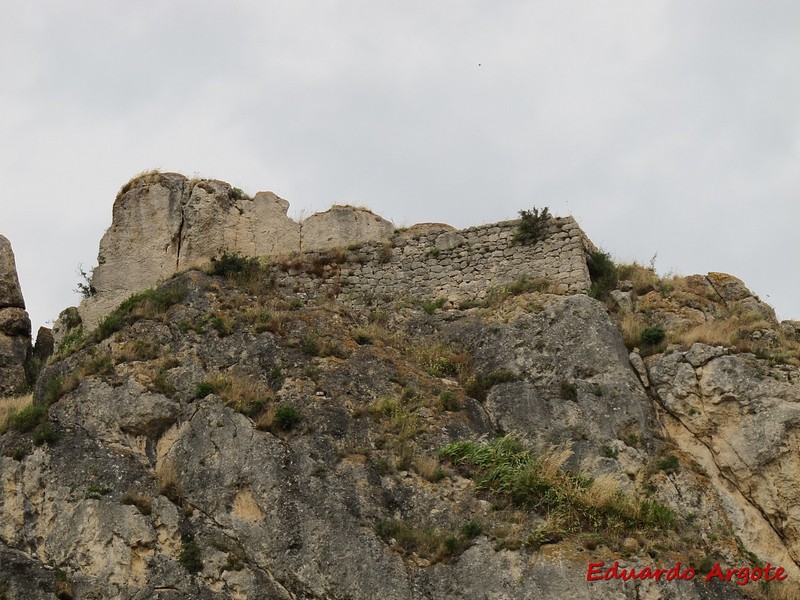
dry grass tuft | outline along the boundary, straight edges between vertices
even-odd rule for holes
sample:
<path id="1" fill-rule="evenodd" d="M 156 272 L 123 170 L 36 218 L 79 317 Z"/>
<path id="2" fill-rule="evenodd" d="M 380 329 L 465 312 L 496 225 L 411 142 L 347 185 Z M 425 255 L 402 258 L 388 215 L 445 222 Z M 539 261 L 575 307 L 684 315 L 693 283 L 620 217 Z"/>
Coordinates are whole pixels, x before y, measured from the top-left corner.
<path id="1" fill-rule="evenodd" d="M 219 395 L 231 408 L 250 417 L 255 416 L 268 404 L 274 399 L 274 393 L 266 384 L 243 377 L 235 377 L 218 375 L 209 381 L 215 393 Z"/>
<path id="2" fill-rule="evenodd" d="M 156 477 L 159 493 L 163 495 L 175 503 L 181 503 L 183 499 L 183 492 L 178 473 L 174 463 L 169 460 L 161 460 L 156 467 Z"/>
<path id="3" fill-rule="evenodd" d="M 414 469 L 420 476 L 429 481 L 434 482 L 438 481 L 443 478 L 445 474 L 443 469 L 441 467 L 438 459 L 422 454 L 416 454 L 413 459 L 412 462 Z"/>
<path id="4" fill-rule="evenodd" d="M 150 496 L 134 490 L 130 490 L 124 494 L 120 500 L 121 504 L 134 506 L 144 515 L 150 515 L 152 512 L 152 502 Z"/>
<path id="5" fill-rule="evenodd" d="M 5 433 L 8 429 L 10 420 L 15 413 L 30 405 L 32 401 L 32 394 L 25 395 L 27 396 L 11 397 L 6 397 L 0 398 L 0 434 Z"/>
<path id="6" fill-rule="evenodd" d="M 641 316 L 637 314 L 633 314 L 626 312 L 622 314 L 620 321 L 620 330 L 626 347 L 630 350 L 639 345 L 640 343 L 642 332 L 645 328 L 645 324 Z"/>
<path id="7" fill-rule="evenodd" d="M 539 461 L 541 469 L 540 474 L 542 478 L 547 481 L 554 481 L 559 474 L 564 465 L 573 454 L 572 445 L 570 442 L 562 446 L 551 446 L 539 456 Z"/>

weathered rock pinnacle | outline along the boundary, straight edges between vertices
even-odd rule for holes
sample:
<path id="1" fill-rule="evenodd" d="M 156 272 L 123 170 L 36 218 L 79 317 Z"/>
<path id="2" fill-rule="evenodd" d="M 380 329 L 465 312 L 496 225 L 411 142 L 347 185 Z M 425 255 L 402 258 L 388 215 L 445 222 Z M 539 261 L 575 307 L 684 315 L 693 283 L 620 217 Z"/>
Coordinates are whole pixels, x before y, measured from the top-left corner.
<path id="1" fill-rule="evenodd" d="M 31 342 L 31 326 L 18 280 L 14 255 L 9 240 L 0 234 L 0 396 L 14 395 L 23 392 L 26 386 L 24 365 Z"/>

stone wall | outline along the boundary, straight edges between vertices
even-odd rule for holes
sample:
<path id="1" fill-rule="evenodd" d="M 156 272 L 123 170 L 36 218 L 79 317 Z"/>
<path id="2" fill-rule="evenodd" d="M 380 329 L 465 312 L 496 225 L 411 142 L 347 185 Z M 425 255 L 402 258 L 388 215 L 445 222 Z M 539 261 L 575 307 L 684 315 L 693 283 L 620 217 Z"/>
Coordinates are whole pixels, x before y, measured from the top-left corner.
<path id="1" fill-rule="evenodd" d="M 452 300 L 482 299 L 493 288 L 512 283 L 522 278 L 547 280 L 555 293 L 586 293 L 591 284 L 586 261 L 587 254 L 595 249 L 572 217 L 560 217 L 550 221 L 544 240 L 532 245 L 511 243 L 518 221 L 509 221 L 473 227 L 459 231 L 445 225 L 426 225 L 399 232 L 388 243 L 356 244 L 337 252 L 309 253 L 276 263 L 273 269 L 277 284 L 310 297 L 326 294 L 355 298 L 411 297 L 429 301 L 442 296 Z"/>

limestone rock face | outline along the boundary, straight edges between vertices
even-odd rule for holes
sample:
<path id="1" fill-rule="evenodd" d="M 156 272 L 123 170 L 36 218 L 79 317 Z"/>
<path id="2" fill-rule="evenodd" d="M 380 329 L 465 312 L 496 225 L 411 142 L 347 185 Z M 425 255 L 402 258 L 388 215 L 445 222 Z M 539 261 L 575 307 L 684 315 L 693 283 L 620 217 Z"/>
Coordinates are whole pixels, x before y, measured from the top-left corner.
<path id="1" fill-rule="evenodd" d="M 18 395 L 26 388 L 25 364 L 31 344 L 31 326 L 18 280 L 14 255 L 9 241 L 0 234 L 0 396 Z"/>
<path id="2" fill-rule="evenodd" d="M 241 253 L 246 256 L 274 256 L 300 250 L 300 225 L 287 217 L 289 203 L 270 192 L 260 192 L 252 199 L 232 195 L 230 186 L 226 183 L 215 181 L 205 181 L 195 185 L 183 211 L 184 218 L 182 230 L 178 270 L 206 265 L 211 257 L 218 256 L 225 251 Z"/>
<path id="3" fill-rule="evenodd" d="M 648 404 L 644 390 L 628 363 L 628 353 L 619 335 L 600 304 L 583 295 L 551 297 L 545 309 L 537 313 L 516 315 L 512 327 L 476 321 L 458 321 L 445 330 L 458 347 L 467 347 L 483 373 L 502 371 L 523 374 L 521 380 L 492 386 L 485 404 L 486 410 L 503 430 L 513 432 L 530 440 L 532 446 L 539 447 L 567 442 L 576 437 L 584 441 L 574 446 L 574 464 L 594 468 L 603 447 L 621 439 L 637 439 L 645 447 L 656 415 Z M 561 390 L 568 385 L 570 390 L 567 395 Z M 613 466 L 622 472 L 620 464 Z"/>
<path id="4" fill-rule="evenodd" d="M 183 210 L 187 195 L 187 180 L 183 175 L 169 173 L 147 175 L 133 180 L 114 202 L 112 224 L 101 239 L 97 264 L 92 275 L 92 284 L 96 291 L 95 295 L 85 300 L 79 308 L 85 329 L 89 330 L 96 326 L 102 316 L 108 314 L 130 295 L 148 288 L 160 280 L 172 275 L 179 267 L 179 254 L 182 234 Z"/>
<path id="5" fill-rule="evenodd" d="M 711 478 L 720 481 L 717 490 L 725 497 L 723 503 L 737 533 L 748 548 L 774 563 L 789 564 L 796 578 L 800 572 L 794 564 L 800 560 L 800 446 L 796 433 L 800 425 L 800 370 L 796 367 L 771 367 L 749 354 L 728 355 L 722 348 L 696 343 L 688 351 L 660 355 L 649 360 L 650 380 L 668 414 L 666 420 L 668 433 L 708 471 Z"/>
<path id="6" fill-rule="evenodd" d="M 93 271 L 92 284 L 97 293 L 83 302 L 79 308 L 84 327 L 90 330 L 105 316 L 131 295 L 144 290 L 179 271 L 207 264 L 211 258 L 226 252 L 239 252 L 248 256 L 278 255 L 300 250 L 300 226 L 287 217 L 288 203 L 270 192 L 261 192 L 251 200 L 226 183 L 212 180 L 191 181 L 182 175 L 171 173 L 154 173 L 134 179 L 121 192 L 114 204 L 112 225 L 101 240 L 97 266 Z"/>
<path id="7" fill-rule="evenodd" d="M 389 242 L 394 232 L 394 227 L 392 223 L 366 209 L 349 206 L 335 206 L 325 212 L 313 214 L 302 223 L 302 251 L 317 250 L 346 246 L 354 242 Z"/>

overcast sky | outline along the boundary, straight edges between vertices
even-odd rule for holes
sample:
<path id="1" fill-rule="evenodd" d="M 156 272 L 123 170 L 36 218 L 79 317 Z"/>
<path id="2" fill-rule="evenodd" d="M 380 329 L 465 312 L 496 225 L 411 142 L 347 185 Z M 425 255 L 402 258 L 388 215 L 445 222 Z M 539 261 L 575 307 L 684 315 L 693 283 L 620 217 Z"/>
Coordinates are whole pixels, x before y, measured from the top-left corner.
<path id="1" fill-rule="evenodd" d="M 800 318 L 800 1 L 604 0 L 512 1 L 444 0 L 140 1 L 4 2 L 0 31 L 0 230 L 13 244 L 24 294 L 35 328 L 54 319 L 64 307 L 76 304 L 77 265 L 95 266 L 100 237 L 110 224 L 114 196 L 131 176 L 151 168 L 225 180 L 249 193 L 270 189 L 291 202 L 290 215 L 323 210 L 333 203 L 365 204 L 399 226 L 436 220 L 460 227 L 513 218 L 523 208 L 548 206 L 554 214 L 573 214 L 590 238 L 620 261 L 654 262 L 659 273 L 731 272 L 777 309 L 780 318 Z"/>

